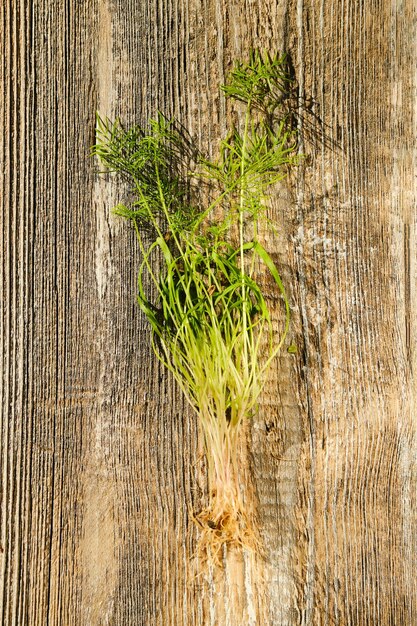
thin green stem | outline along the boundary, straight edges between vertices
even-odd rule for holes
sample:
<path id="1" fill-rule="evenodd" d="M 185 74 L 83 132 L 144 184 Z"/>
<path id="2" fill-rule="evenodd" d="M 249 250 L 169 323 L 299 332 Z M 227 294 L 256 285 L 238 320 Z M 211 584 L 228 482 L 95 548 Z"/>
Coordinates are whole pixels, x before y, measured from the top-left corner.
<path id="1" fill-rule="evenodd" d="M 245 118 L 240 171 L 240 179 L 239 218 L 239 234 L 240 260 L 242 279 L 242 327 L 244 343 L 244 356 L 243 363 L 245 375 L 247 375 L 248 369 L 248 356 L 247 333 L 247 312 L 246 291 L 244 275 L 245 275 L 244 248 L 244 222 L 246 185 L 245 180 L 246 148 L 248 137 L 248 131 L 250 119 L 251 105 L 250 99 L 247 104 Z"/>

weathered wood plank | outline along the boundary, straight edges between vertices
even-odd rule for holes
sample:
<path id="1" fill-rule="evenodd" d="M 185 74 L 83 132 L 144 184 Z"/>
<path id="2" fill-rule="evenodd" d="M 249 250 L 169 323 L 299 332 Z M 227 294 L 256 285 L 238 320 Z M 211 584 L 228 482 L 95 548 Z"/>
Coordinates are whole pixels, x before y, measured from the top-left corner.
<path id="1" fill-rule="evenodd" d="M 305 624 L 410 624 L 416 622 L 415 541 L 416 508 L 415 491 L 415 357 L 416 318 L 409 308 L 410 299 L 415 298 L 415 254 L 416 216 L 412 198 L 415 188 L 413 112 L 415 92 L 410 64 L 415 52 L 415 8 L 411 3 L 293 2 L 295 62 L 303 96 L 312 98 L 312 111 L 322 122 L 314 125 L 316 135 L 305 139 L 305 151 L 313 157 L 310 165 L 300 171 L 298 184 L 297 241 L 295 259 L 300 278 L 298 285 L 304 347 L 306 395 L 309 409 L 306 416 L 305 470 L 301 474 L 301 491 L 305 498 L 300 508 L 300 532 L 305 539 L 302 577 L 300 581 L 300 606 Z M 305 127 L 312 117 L 305 114 L 300 126 Z"/>
<path id="2" fill-rule="evenodd" d="M 183 0 L 54 2 L 9 0 L 0 5 L 1 155 L 1 268 L 2 416 L 0 538 L 0 616 L 4 625 L 221 625 L 411 625 L 417 621 L 415 568 L 417 559 L 415 383 L 416 359 L 416 217 L 414 200 L 415 9 L 411 0 L 400 3 L 339 1 L 237 2 Z M 289 51 L 301 94 L 295 105 L 306 159 L 287 188 L 278 189 L 271 211 L 281 227 L 278 235 L 265 234 L 289 288 L 293 310 L 293 334 L 300 352 L 280 356 L 248 435 L 249 451 L 242 445 L 242 470 L 250 498 L 257 504 L 267 563 L 230 558 L 224 573 L 200 573 L 193 557 L 196 535 L 186 508 L 201 504 L 205 481 L 195 420 L 171 380 L 151 356 L 148 329 L 134 301 L 136 273 L 140 259 L 132 233 L 108 211 L 122 193 L 116 182 L 98 177 L 88 151 L 94 139 L 94 111 L 142 122 L 159 109 L 179 116 L 205 150 L 212 153 L 232 114 L 216 89 L 234 58 L 245 57 L 251 47 Z"/>

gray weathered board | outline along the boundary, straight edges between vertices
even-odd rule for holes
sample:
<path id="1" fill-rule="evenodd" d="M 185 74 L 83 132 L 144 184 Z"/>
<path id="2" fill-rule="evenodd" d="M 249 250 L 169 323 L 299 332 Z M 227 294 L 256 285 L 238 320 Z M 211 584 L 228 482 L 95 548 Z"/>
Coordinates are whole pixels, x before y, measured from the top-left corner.
<path id="1" fill-rule="evenodd" d="M 417 463 L 415 399 L 417 363 L 416 226 L 415 198 L 416 16 L 414 0 L 4 0 L 0 3 L 1 147 L 1 392 L 0 623 L 4 626 L 250 626 L 294 625 L 409 626 L 417 625 Z M 143 122 L 158 109 L 178 115 L 204 149 L 213 155 L 231 114 L 217 88 L 234 59 L 245 58 L 252 47 L 289 52 L 299 89 L 297 118 L 306 159 L 270 205 L 280 233 L 266 236 L 266 243 L 280 267 L 291 298 L 292 316 L 291 340 L 299 346 L 297 355 L 282 353 L 248 432 L 241 478 L 252 490 L 266 551 L 264 561 L 230 556 L 224 571 L 202 571 L 194 558 L 197 534 L 187 510 L 204 502 L 205 474 L 196 422 L 174 383 L 152 355 L 148 328 L 134 300 L 140 255 L 128 225 L 109 213 L 124 191 L 110 178 L 99 178 L 88 148 L 94 142 L 95 112 Z"/>

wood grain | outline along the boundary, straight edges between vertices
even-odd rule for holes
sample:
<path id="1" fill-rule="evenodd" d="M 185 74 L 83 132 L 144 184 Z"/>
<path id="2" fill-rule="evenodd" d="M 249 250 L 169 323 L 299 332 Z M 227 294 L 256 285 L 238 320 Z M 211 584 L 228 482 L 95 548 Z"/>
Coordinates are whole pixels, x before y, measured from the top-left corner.
<path id="1" fill-rule="evenodd" d="M 413 1 L 289 0 L 282 2 L 239 0 L 64 0 L 6 0 L 0 5 L 1 227 L 1 383 L 0 622 L 6 626 L 277 626 L 411 626 L 417 622 L 417 546 L 415 384 L 417 325 L 416 303 L 415 105 L 416 12 Z M 288 51 L 299 90 L 292 104 L 305 160 L 286 186 L 277 190 L 270 212 L 280 225 L 279 234 L 263 233 L 288 285 L 293 313 L 292 336 L 299 353 L 280 355 L 241 450 L 246 497 L 256 504 L 267 560 L 229 556 L 223 572 L 208 571 L 194 558 L 197 534 L 187 512 L 204 502 L 205 473 L 196 421 L 172 381 L 151 354 L 148 328 L 135 303 L 136 275 L 140 258 L 132 232 L 109 211 L 125 191 L 110 178 L 100 177 L 88 150 L 94 140 L 95 112 L 142 123 L 158 109 L 178 116 L 204 150 L 212 155 L 233 114 L 217 91 L 234 59 L 245 57 L 251 47 Z"/>
<path id="2" fill-rule="evenodd" d="M 415 137 L 412 126 L 415 93 L 409 66 L 415 50 L 415 17 L 411 5 L 336 3 L 327 8 L 319 2 L 294 6 L 295 23 L 294 36 L 301 96 L 313 98 L 313 113 L 320 119 L 322 130 L 305 142 L 305 152 L 315 154 L 310 167 L 303 169 L 298 182 L 298 239 L 295 259 L 301 279 L 299 283 L 308 405 L 306 428 L 309 435 L 305 445 L 306 470 L 300 484 L 304 499 L 300 512 L 300 532 L 305 538 L 300 608 L 304 607 L 303 623 L 378 624 L 411 624 L 416 621 L 415 542 L 415 352 L 416 318 L 409 308 L 410 298 L 415 298 L 415 215 L 413 208 Z"/>

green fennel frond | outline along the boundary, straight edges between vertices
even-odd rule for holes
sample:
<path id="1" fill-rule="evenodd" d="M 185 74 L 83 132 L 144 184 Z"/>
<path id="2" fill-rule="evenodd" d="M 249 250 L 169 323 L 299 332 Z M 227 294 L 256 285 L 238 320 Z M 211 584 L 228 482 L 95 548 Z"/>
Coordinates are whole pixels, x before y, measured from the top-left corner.
<path id="1" fill-rule="evenodd" d="M 255 50 L 251 52 L 248 62 L 237 62 L 231 72 L 229 82 L 221 87 L 225 95 L 252 106 L 267 114 L 273 114 L 288 95 L 292 85 L 292 80 L 286 68 L 286 55 L 272 55 Z"/>

